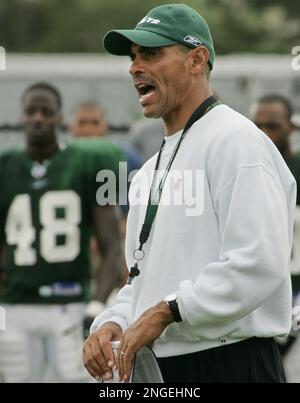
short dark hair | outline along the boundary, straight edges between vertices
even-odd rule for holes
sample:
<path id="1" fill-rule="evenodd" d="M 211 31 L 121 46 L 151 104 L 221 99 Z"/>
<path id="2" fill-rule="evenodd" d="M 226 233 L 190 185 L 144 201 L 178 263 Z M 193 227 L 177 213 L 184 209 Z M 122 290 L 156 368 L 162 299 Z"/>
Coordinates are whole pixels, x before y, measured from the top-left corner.
<path id="1" fill-rule="evenodd" d="M 292 105 L 288 98 L 279 94 L 268 94 L 259 98 L 257 102 L 260 103 L 272 103 L 277 102 L 282 104 L 286 111 L 287 116 L 289 120 L 290 120 L 294 112 L 293 109 Z"/>
<path id="2" fill-rule="evenodd" d="M 22 96 L 22 102 L 24 102 L 24 100 L 27 94 L 32 91 L 35 90 L 44 90 L 50 92 L 56 99 L 58 107 L 61 111 L 62 105 L 62 98 L 60 93 L 58 89 L 52 85 L 48 83 L 44 82 L 37 82 L 39 83 L 35 83 L 26 88 Z"/>

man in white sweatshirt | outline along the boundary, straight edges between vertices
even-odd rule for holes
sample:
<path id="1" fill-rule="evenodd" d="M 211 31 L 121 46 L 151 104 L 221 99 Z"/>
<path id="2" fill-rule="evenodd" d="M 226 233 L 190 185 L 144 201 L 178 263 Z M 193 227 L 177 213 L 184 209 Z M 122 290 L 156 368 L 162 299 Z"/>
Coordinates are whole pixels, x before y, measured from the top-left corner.
<path id="1" fill-rule="evenodd" d="M 127 226 L 126 257 L 130 272 L 128 284 L 120 291 L 116 305 L 97 317 L 92 326 L 91 333 L 84 346 L 84 362 L 91 375 L 97 378 L 109 379 L 115 364 L 110 344 L 110 340 L 120 340 L 120 348 L 117 360 L 121 381 L 129 381 L 135 355 L 144 345 L 151 345 L 157 357 L 165 382 L 284 382 L 285 378 L 279 353 L 272 337 L 288 334 L 291 326 L 291 288 L 289 270 L 293 221 L 296 193 L 295 181 L 272 141 L 246 118 L 216 100 L 212 95 L 209 79 L 215 56 L 212 39 L 207 24 L 196 11 L 185 5 L 162 5 L 153 9 L 131 30 L 109 31 L 104 38 L 104 46 L 111 54 L 130 55 L 132 62 L 130 71 L 145 117 L 164 119 L 166 134 L 161 151 L 147 162 L 135 177 L 130 190 L 130 209 Z"/>

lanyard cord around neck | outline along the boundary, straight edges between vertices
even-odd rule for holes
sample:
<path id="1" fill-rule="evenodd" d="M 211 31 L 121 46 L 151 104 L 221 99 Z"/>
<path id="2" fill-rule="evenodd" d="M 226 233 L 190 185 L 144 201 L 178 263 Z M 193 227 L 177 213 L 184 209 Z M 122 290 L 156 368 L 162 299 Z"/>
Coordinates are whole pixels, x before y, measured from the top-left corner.
<path id="1" fill-rule="evenodd" d="M 149 237 L 153 222 L 155 218 L 165 182 L 179 148 L 189 128 L 198 120 L 202 117 L 214 107 L 222 103 L 213 96 L 210 96 L 195 110 L 189 119 L 182 133 L 180 138 L 175 147 L 166 168 L 163 176 L 160 181 L 156 193 L 154 190 L 157 174 L 162 152 L 166 141 L 164 140 L 159 151 L 155 167 L 154 175 L 151 186 L 144 222 L 140 233 L 139 240 L 140 244 L 139 248 L 134 251 L 133 255 L 136 261 L 133 267 L 131 267 L 127 284 L 131 284 L 134 278 L 140 274 L 140 271 L 138 267 L 138 262 L 143 259 L 145 254 L 143 250 L 143 246 L 147 241 Z"/>

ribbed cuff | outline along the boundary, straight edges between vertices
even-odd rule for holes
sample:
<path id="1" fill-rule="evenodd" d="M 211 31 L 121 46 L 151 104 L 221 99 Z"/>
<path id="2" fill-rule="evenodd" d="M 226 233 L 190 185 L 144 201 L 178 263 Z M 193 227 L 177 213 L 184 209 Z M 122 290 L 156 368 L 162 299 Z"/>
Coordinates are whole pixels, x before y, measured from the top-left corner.
<path id="1" fill-rule="evenodd" d="M 186 321 L 187 319 L 184 308 L 184 306 L 179 294 L 177 294 L 178 296 L 178 307 L 182 321 Z"/>

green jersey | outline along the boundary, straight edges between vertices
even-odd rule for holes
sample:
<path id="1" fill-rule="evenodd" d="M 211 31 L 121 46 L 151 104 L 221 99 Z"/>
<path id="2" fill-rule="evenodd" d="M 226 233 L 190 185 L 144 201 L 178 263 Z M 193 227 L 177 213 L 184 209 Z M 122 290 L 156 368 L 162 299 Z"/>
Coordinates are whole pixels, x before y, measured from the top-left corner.
<path id="1" fill-rule="evenodd" d="M 4 295 L 3 302 L 17 304 L 48 304 L 87 301 L 89 297 L 90 274 L 89 245 L 92 228 L 92 211 L 97 206 L 96 192 L 100 184 L 96 182 L 96 176 L 99 171 L 108 169 L 118 173 L 118 163 L 124 159 L 118 148 L 103 140 L 92 141 L 88 140 L 78 140 L 61 149 L 50 159 L 41 164 L 32 161 L 26 151 L 13 151 L 3 154 L 0 158 L 0 232 L 2 247 L 2 262 L 4 273 Z"/>

